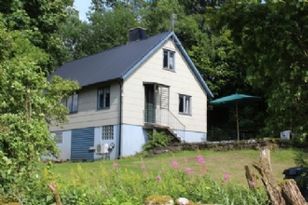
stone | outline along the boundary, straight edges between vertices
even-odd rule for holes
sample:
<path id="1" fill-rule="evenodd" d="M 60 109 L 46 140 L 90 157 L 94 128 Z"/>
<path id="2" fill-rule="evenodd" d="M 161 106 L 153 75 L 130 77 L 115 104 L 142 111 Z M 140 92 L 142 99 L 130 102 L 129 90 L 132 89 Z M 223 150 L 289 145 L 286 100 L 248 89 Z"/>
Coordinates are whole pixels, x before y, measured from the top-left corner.
<path id="1" fill-rule="evenodd" d="M 190 202 L 187 198 L 181 197 L 177 199 L 176 202 L 177 205 L 190 205 L 191 203 Z"/>
<path id="2" fill-rule="evenodd" d="M 165 195 L 150 195 L 152 196 L 148 196 L 145 201 L 145 205 L 174 205 L 174 201 L 171 196 Z"/>

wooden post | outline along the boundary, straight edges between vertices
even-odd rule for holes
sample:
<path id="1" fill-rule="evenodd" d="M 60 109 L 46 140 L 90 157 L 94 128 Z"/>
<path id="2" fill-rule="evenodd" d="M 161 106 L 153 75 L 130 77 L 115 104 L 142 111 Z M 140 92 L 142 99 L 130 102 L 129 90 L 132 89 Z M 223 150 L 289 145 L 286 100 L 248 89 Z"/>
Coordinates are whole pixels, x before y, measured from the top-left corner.
<path id="1" fill-rule="evenodd" d="M 270 149 L 264 147 L 261 149 L 260 156 L 260 162 L 265 166 L 266 166 L 267 169 L 268 167 L 268 172 L 269 170 L 272 175 L 271 159 L 270 153 Z"/>
<path id="2" fill-rule="evenodd" d="M 248 185 L 250 189 L 255 189 L 256 187 L 256 179 L 255 175 L 253 175 L 249 167 L 249 166 L 246 165 L 245 168 L 245 173 Z"/>
<path id="3" fill-rule="evenodd" d="M 261 175 L 261 179 L 266 189 L 268 195 L 270 199 L 272 205 L 286 205 L 286 203 L 281 193 L 280 187 L 277 184 L 272 174 L 272 171 L 270 161 L 270 150 L 264 147 L 261 151 L 260 160 L 258 164 L 253 165 L 259 173 Z"/>
<path id="4" fill-rule="evenodd" d="M 62 204 L 59 192 L 58 192 L 56 184 L 53 182 L 54 183 L 50 183 L 48 186 L 52 193 L 53 193 L 56 203 L 56 205 L 62 205 Z"/>
<path id="5" fill-rule="evenodd" d="M 273 176 L 272 172 L 270 156 L 270 149 L 263 147 L 260 154 L 260 160 L 258 163 L 252 164 L 259 173 L 261 175 L 261 179 L 265 187 L 271 203 L 271 205 L 304 205 L 306 204 L 305 200 L 297 186 L 296 182 L 292 179 L 286 180 L 278 186 Z M 252 188 L 251 183 L 253 182 L 253 178 L 248 166 L 245 166 L 246 173 L 246 177 L 248 182 L 249 187 Z"/>
<path id="6" fill-rule="evenodd" d="M 305 200 L 300 191 L 298 188 L 297 184 L 296 184 L 295 180 L 291 179 L 287 179 L 289 180 L 286 180 L 280 185 L 282 189 L 282 194 L 288 205 L 305 205 Z"/>
<path id="7" fill-rule="evenodd" d="M 241 140 L 240 139 L 239 123 L 239 119 L 238 108 L 238 102 L 236 102 L 236 122 L 237 136 L 237 141 Z"/>

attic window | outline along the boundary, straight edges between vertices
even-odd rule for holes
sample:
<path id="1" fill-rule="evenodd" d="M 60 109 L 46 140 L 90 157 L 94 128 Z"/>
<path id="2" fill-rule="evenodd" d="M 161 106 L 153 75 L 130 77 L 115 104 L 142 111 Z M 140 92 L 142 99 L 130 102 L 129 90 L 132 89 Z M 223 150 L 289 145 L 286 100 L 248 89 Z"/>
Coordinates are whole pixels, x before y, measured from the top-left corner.
<path id="1" fill-rule="evenodd" d="M 175 52 L 170 50 L 164 49 L 163 52 L 163 68 L 171 70 L 174 70 L 175 68 Z"/>

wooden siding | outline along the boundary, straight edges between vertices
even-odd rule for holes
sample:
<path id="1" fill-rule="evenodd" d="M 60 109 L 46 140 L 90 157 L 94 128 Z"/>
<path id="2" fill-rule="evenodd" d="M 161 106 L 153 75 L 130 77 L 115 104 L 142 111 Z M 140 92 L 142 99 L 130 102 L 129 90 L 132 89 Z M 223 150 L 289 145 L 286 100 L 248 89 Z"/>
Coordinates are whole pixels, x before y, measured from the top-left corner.
<path id="1" fill-rule="evenodd" d="M 207 128 L 207 98 L 206 94 L 188 66 L 184 58 L 171 40 L 169 40 L 144 63 L 124 82 L 123 89 L 123 123 L 135 125 L 143 125 L 144 121 L 144 82 L 154 82 L 170 86 L 169 91 L 170 95 L 169 108 L 172 113 L 185 125 L 187 130 L 206 132 Z M 163 47 L 175 51 L 175 72 L 163 69 Z M 187 115 L 179 114 L 178 110 L 179 104 L 179 94 L 183 94 L 191 96 L 191 107 L 192 111 L 191 116 Z"/>
<path id="2" fill-rule="evenodd" d="M 55 126 L 54 124 L 49 127 L 51 131 L 61 130 L 80 129 L 78 128 L 96 127 L 106 125 L 110 125 L 119 124 L 119 110 L 120 84 L 112 84 L 110 87 L 110 108 L 108 109 L 97 110 L 97 90 L 100 86 L 82 89 L 79 91 L 78 106 L 78 112 L 73 114 L 68 115 L 68 120 L 66 123 Z"/>

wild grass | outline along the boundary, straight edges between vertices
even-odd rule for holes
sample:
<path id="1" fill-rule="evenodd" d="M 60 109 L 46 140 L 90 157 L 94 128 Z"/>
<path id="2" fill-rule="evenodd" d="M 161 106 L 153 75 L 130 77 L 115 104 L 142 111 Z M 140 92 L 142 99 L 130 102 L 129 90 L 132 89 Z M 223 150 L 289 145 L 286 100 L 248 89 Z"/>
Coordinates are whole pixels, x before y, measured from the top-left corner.
<path id="1" fill-rule="evenodd" d="M 169 153 L 147 158 L 142 157 L 141 155 L 124 159 L 111 161 L 101 161 L 77 163 L 67 163 L 47 165 L 42 165 L 43 173 L 23 197 L 26 204 L 40 205 L 54 203 L 53 197 L 46 185 L 53 181 L 57 184 L 63 204 L 70 205 L 133 205 L 144 204 L 145 199 L 151 195 L 168 195 L 175 199 L 179 197 L 185 197 L 193 201 L 202 203 L 234 205 L 235 204 L 264 205 L 268 204 L 268 199 L 263 188 L 259 188 L 254 191 L 248 189 L 246 183 L 244 171 L 244 165 L 248 165 L 258 160 L 259 151 L 255 150 L 242 150 L 219 152 L 207 150 L 199 150 L 195 151 L 184 151 L 176 153 Z M 279 149 L 272 152 L 272 163 L 274 175 L 278 181 L 282 180 L 282 171 L 287 168 L 294 166 L 294 158 L 298 151 L 293 149 Z"/>
<path id="2" fill-rule="evenodd" d="M 112 161 L 99 161 L 91 162 L 73 163 L 71 162 L 59 164 L 55 164 L 52 169 L 55 174 L 63 183 L 68 184 L 72 183 L 76 176 L 76 171 L 78 168 L 82 169 L 87 180 L 84 182 L 90 186 L 97 180 L 97 174 L 103 169 L 111 169 L 116 164 L 124 170 L 130 171 L 139 174 L 143 172 L 142 167 L 146 166 L 148 172 L 152 174 L 156 174 L 171 167 L 173 161 L 176 161 L 182 169 L 188 168 L 197 169 L 198 165 L 195 161 L 195 157 L 199 155 L 204 156 L 206 171 L 208 176 L 215 180 L 222 180 L 225 174 L 230 175 L 230 182 L 240 185 L 246 185 L 246 182 L 244 170 L 244 166 L 252 164 L 254 162 L 258 161 L 259 155 L 259 151 L 255 150 L 244 150 L 222 151 L 219 152 L 210 150 L 199 150 L 195 151 L 184 151 L 176 153 L 170 153 L 154 156 L 155 157 L 145 158 L 139 156 Z M 298 151 L 294 149 L 278 149 L 271 152 L 273 173 L 276 179 L 280 182 L 283 178 L 282 173 L 284 169 L 295 166 L 294 159 L 295 156 Z"/>

